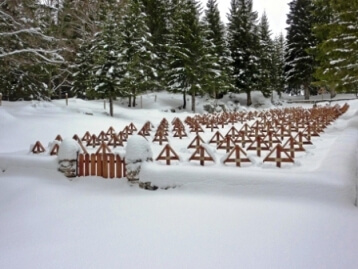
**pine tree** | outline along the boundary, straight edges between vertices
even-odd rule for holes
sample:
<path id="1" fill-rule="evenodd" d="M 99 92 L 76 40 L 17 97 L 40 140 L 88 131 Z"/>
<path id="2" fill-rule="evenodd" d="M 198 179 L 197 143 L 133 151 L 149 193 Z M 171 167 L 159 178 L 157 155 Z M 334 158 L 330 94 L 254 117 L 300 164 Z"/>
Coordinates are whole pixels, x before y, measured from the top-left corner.
<path id="1" fill-rule="evenodd" d="M 230 82 L 230 71 L 229 67 L 231 62 L 230 53 L 227 47 L 225 36 L 225 27 L 221 20 L 216 0 L 208 0 L 204 18 L 203 17 L 204 27 L 205 56 L 207 65 L 206 80 L 207 81 L 205 85 L 206 91 L 210 93 L 215 98 L 217 98 L 232 88 L 232 84 Z"/>
<path id="2" fill-rule="evenodd" d="M 308 100 L 310 95 L 310 85 L 312 84 L 315 61 L 314 57 L 309 53 L 309 49 L 316 45 L 316 39 L 312 32 L 314 19 L 312 15 L 313 4 L 311 0 L 294 0 L 289 3 L 290 9 L 287 21 L 288 25 L 286 42 L 285 61 L 285 71 L 286 83 L 290 89 L 299 89 L 303 86 L 305 99 Z"/>
<path id="3" fill-rule="evenodd" d="M 259 70 L 258 89 L 262 92 L 265 97 L 271 96 L 273 83 L 272 79 L 273 65 L 272 56 L 274 52 L 273 43 L 271 39 L 271 32 L 269 28 L 269 24 L 266 13 L 264 12 L 261 18 L 259 25 L 260 52 L 259 63 Z"/>
<path id="4" fill-rule="evenodd" d="M 275 37 L 275 38 L 273 42 L 274 48 L 272 55 L 272 59 L 271 80 L 273 90 L 275 90 L 280 98 L 281 98 L 281 94 L 284 90 L 285 86 L 284 65 L 285 60 L 284 57 L 285 43 L 284 38 L 282 32 L 279 36 Z"/>
<path id="5" fill-rule="evenodd" d="M 167 63 L 167 48 L 170 20 L 170 3 L 166 0 L 143 0 L 144 11 L 146 14 L 146 24 L 150 33 L 149 40 L 152 44 L 152 51 L 157 57 L 152 60 L 152 65 L 156 70 L 157 76 L 151 78 L 154 82 L 151 89 L 156 90 L 163 89 L 166 83 L 165 80 L 165 72 L 168 68 Z"/>
<path id="6" fill-rule="evenodd" d="M 146 90 L 160 87 L 160 83 L 154 78 L 158 77 L 157 64 L 158 57 L 155 53 L 153 44 L 151 42 L 151 34 L 149 29 L 146 24 L 147 20 L 147 16 L 144 10 L 144 6 L 141 0 L 134 0 L 129 2 L 126 13 L 121 22 L 120 28 L 121 34 L 121 39 L 119 49 L 120 64 L 123 71 L 123 77 L 121 82 L 121 86 L 125 91 L 129 93 L 129 106 L 135 106 L 137 94 Z"/>
<path id="7" fill-rule="evenodd" d="M 3 0 L 0 6 L 0 75 L 1 73 L 0 87 L 9 100 L 15 100 L 18 98 L 27 98 L 48 99 L 50 92 L 47 86 L 47 67 L 51 69 L 64 62 L 60 49 L 58 49 L 58 40 L 51 36 L 46 34 L 46 29 L 39 19 L 39 11 L 43 7 L 36 4 L 36 0 L 26 0 L 22 1 L 14 0 Z"/>
<path id="8" fill-rule="evenodd" d="M 113 100 L 118 96 L 124 95 L 125 93 L 120 91 L 122 69 L 119 60 L 119 31 L 118 22 L 120 17 L 116 0 L 111 0 L 103 4 L 100 11 L 101 17 L 105 20 L 101 22 L 100 28 L 100 32 L 97 33 L 90 49 L 93 53 L 94 65 L 91 71 L 93 80 L 94 92 L 96 97 L 107 98 L 109 99 L 110 111 L 110 116 L 113 116 Z"/>
<path id="9" fill-rule="evenodd" d="M 82 40 L 76 55 L 75 61 L 72 67 L 73 72 L 71 80 L 72 85 L 71 92 L 78 97 L 94 97 L 95 93 L 93 92 L 94 86 L 94 76 L 93 72 L 94 58 L 94 51 L 91 49 L 95 49 L 95 47 L 92 47 L 92 42 L 90 42 L 90 37 L 82 39 Z"/>
<path id="10" fill-rule="evenodd" d="M 259 63 L 258 59 L 259 49 L 259 42 L 257 24 L 257 12 L 252 11 L 252 6 L 253 4 L 251 0 L 231 0 L 231 4 L 230 13 L 228 17 L 229 21 L 228 29 L 229 47 L 231 52 L 231 56 L 233 60 L 233 75 L 236 92 L 244 91 L 247 95 L 247 104 L 249 107 L 252 103 L 251 96 L 251 92 L 257 88 Z"/>
<path id="11" fill-rule="evenodd" d="M 192 0 L 177 0 L 175 4 L 175 9 L 173 13 L 172 26 L 169 43 L 169 66 L 167 76 L 168 83 L 170 91 L 183 92 L 183 108 L 186 109 L 186 95 L 189 93 L 192 97 L 192 111 L 195 112 L 195 97 L 197 93 L 203 92 L 203 88 L 205 72 L 204 53 L 204 47 L 202 29 L 199 19 L 199 7 L 196 1 Z"/>
<path id="12" fill-rule="evenodd" d="M 354 90 L 358 93 L 358 57 L 357 53 L 358 49 L 358 1 L 346 1 L 339 0 L 335 1 L 329 1 L 330 5 L 323 6 L 319 1 L 315 2 L 316 8 L 321 7 L 322 14 L 326 14 L 326 23 L 317 22 L 315 30 L 315 33 L 321 43 L 317 46 L 319 65 L 315 73 L 315 77 L 319 80 L 317 84 L 321 86 L 330 88 L 339 92 L 348 92 Z M 330 16 L 330 10 L 332 13 Z"/>

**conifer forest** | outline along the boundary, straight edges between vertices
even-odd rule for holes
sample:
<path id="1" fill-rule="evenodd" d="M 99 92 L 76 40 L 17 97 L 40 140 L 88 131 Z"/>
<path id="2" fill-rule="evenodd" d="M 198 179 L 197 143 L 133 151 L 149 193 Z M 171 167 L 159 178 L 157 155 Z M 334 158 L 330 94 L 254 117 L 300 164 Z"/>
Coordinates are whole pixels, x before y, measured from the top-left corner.
<path id="1" fill-rule="evenodd" d="M 144 92 L 167 91 L 183 94 L 183 109 L 189 97 L 192 101 L 190 110 L 195 111 L 195 97 L 204 94 L 218 99 L 227 93 L 247 93 L 247 105 L 251 105 L 251 91 L 261 91 L 267 99 L 275 92 L 303 93 L 306 99 L 321 91 L 330 92 L 332 97 L 338 92 L 358 92 L 358 0 L 292 0 L 289 4 L 286 33 L 273 36 L 268 18 L 264 12 L 260 18 L 253 8 L 253 0 L 231 0 L 226 23 L 220 16 L 217 0 L 207 0 L 205 6 L 195 0 L 0 0 L 0 90 L 3 100 L 15 101 L 21 99 L 27 100 L 34 99 L 49 100 L 66 96 L 91 99 L 106 98 L 110 104 L 119 97 L 127 98 L 129 107 L 136 106 L 136 97 Z"/>

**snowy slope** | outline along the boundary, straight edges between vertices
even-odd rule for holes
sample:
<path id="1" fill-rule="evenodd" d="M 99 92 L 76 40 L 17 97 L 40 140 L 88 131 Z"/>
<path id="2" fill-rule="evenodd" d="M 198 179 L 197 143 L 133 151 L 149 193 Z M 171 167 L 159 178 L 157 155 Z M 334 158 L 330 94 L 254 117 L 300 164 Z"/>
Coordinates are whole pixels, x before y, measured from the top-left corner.
<path id="1" fill-rule="evenodd" d="M 87 131 L 98 133 L 113 126 L 117 131 L 132 122 L 139 128 L 149 119 L 156 127 L 164 117 L 170 122 L 175 116 L 183 119 L 192 113 L 178 109 L 182 101 L 180 95 L 149 94 L 142 97 L 142 108 L 128 109 L 124 100 L 118 100 L 115 107 L 115 118 L 108 117 L 108 104 L 104 110 L 103 101 L 85 101 L 71 98 L 68 108 L 62 99 L 51 103 L 39 102 L 3 102 L 0 113 L 0 268 L 357 268 L 358 211 L 354 204 L 356 195 L 358 134 L 358 100 L 348 101 L 349 110 L 324 131 L 304 153 L 297 157 L 297 163 L 280 169 L 270 164 L 263 164 L 257 157 L 252 165 L 242 168 L 224 166 L 220 161 L 224 153 L 215 152 L 217 163 L 205 167 L 186 161 L 191 152 L 186 148 L 194 136 L 181 141 L 171 139 L 170 144 L 182 158 L 181 162 L 169 167 L 157 162 L 143 166 L 142 175 L 146 180 L 175 187 L 168 190 L 146 191 L 128 184 L 125 179 L 107 180 L 96 177 L 77 178 L 70 182 L 56 171 L 56 158 L 47 154 L 35 155 L 29 153 L 30 145 L 39 140 L 47 147 L 59 133 L 63 137 L 71 137 L 75 134 L 82 135 Z M 157 156 L 162 147 L 153 143 L 153 157 Z M 271 109 L 268 102 L 258 109 Z M 204 133 L 203 137 L 206 141 L 213 133 Z M 301 106 L 283 102 L 283 106 Z"/>

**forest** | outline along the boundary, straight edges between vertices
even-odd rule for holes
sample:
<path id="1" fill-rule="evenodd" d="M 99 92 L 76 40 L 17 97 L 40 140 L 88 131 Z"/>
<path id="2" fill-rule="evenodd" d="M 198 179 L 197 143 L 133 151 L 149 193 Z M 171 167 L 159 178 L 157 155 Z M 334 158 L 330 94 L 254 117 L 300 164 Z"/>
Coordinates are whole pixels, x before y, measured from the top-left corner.
<path id="1" fill-rule="evenodd" d="M 3 100 L 15 101 L 36 99 L 49 100 L 69 96 L 89 99 L 108 98 L 111 107 L 114 100 L 121 97 L 128 98 L 128 107 L 136 107 L 136 97 L 144 92 L 167 91 L 183 94 L 183 108 L 186 108 L 188 98 L 192 99 L 190 110 L 195 111 L 195 96 L 206 94 L 212 98 L 220 98 L 228 92 L 247 94 L 247 105 L 251 105 L 251 91 L 260 91 L 269 99 L 274 91 L 280 95 L 283 91 L 295 94 L 304 93 L 305 99 L 320 92 L 330 92 L 332 97 L 338 92 L 358 92 L 358 0 L 349 1 L 337 0 L 292 0 L 289 4 L 290 11 L 287 15 L 287 33 L 273 36 L 265 12 L 260 18 L 253 8 L 253 0 L 231 0 L 228 16 L 228 23 L 224 24 L 219 12 L 216 0 L 208 0 L 204 7 L 194 0 L 0 0 L 0 90 Z"/>

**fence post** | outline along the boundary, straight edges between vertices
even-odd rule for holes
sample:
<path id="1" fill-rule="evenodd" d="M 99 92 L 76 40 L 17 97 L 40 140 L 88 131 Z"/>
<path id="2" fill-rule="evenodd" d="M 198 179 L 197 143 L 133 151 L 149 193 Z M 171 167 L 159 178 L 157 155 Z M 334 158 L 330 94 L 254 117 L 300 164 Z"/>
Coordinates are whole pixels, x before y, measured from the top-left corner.
<path id="1" fill-rule="evenodd" d="M 2 93 L 0 93 L 0 107 L 2 104 Z"/>
<path id="2" fill-rule="evenodd" d="M 65 94 L 66 102 L 66 106 L 68 106 L 68 93 Z"/>

